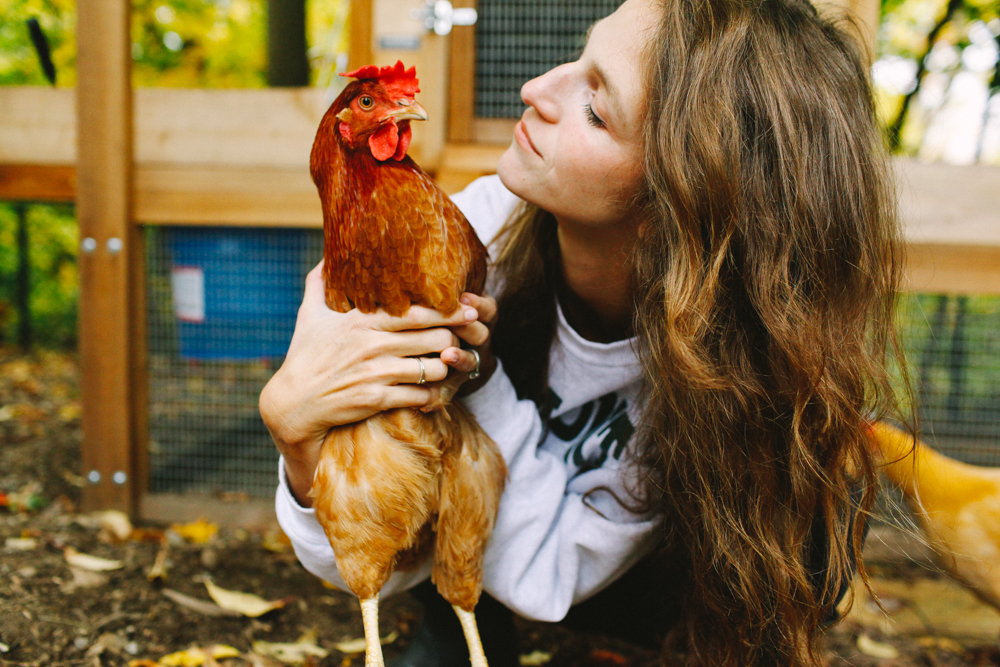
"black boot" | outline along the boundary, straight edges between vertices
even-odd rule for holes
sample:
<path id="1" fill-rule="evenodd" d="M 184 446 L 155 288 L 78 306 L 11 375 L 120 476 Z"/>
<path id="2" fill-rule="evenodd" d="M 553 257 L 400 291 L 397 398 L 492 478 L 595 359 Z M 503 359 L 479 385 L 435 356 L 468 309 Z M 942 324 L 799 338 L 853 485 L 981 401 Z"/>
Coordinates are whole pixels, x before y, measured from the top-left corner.
<path id="1" fill-rule="evenodd" d="M 414 634 L 406 651 L 400 656 L 388 662 L 388 667 L 466 667 L 470 665 L 468 649 L 460 623 L 452 607 L 437 591 L 429 580 L 411 589 L 413 596 L 424 606 L 424 617 Z M 476 618 L 485 655 L 490 667 L 515 667 L 519 666 L 517 641 L 512 612 L 487 594 L 483 593 L 475 610 Z"/>

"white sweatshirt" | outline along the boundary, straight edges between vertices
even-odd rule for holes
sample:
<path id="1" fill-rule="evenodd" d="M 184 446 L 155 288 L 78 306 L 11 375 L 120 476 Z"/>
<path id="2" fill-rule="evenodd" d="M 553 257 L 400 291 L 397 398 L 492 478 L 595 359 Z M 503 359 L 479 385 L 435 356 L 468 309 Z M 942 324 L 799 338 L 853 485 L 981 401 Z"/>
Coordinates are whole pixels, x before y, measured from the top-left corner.
<path id="1" fill-rule="evenodd" d="M 626 465 L 634 446 L 633 433 L 640 417 L 639 392 L 642 371 L 629 340 L 604 345 L 585 340 L 568 325 L 560 309 L 556 336 L 550 355 L 549 380 L 553 410 L 546 425 L 532 400 L 519 400 L 501 365 L 483 388 L 462 399 L 485 430 L 497 443 L 510 472 L 495 527 L 485 554 L 483 586 L 486 591 L 520 615 L 543 621 L 561 621 L 571 606 L 602 590 L 653 548 L 655 520 L 629 512 L 615 497 L 628 502 L 627 479 L 634 467 Z M 346 590 L 337 570 L 333 551 L 312 509 L 302 508 L 289 492 L 281 460 L 276 505 L 278 519 L 302 564 L 312 573 Z M 480 178 L 453 198 L 485 243 L 492 240 L 519 200 L 504 187 L 497 176 Z M 414 571 L 394 573 L 381 592 L 382 598 L 410 587 L 431 576 L 430 560 Z"/>

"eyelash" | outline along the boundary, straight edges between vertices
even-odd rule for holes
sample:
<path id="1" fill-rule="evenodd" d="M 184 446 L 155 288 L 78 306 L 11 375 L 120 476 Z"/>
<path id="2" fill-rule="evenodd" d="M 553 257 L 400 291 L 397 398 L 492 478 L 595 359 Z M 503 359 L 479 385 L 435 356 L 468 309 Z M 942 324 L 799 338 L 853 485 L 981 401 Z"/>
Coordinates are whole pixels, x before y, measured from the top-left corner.
<path id="1" fill-rule="evenodd" d="M 583 106 L 587 117 L 587 121 L 592 127 L 599 128 L 605 127 L 605 122 L 594 112 L 591 104 L 587 104 Z"/>

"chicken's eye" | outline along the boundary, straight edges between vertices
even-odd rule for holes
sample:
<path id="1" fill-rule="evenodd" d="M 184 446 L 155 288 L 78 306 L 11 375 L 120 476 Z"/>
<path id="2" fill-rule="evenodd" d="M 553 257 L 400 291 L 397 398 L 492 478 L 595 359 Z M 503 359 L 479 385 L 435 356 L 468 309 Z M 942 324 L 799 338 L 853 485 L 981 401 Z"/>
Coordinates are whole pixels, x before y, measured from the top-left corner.
<path id="1" fill-rule="evenodd" d="M 374 104 L 372 97 L 368 96 L 361 96 L 358 101 L 360 107 L 365 110 L 368 110 L 372 108 Z"/>

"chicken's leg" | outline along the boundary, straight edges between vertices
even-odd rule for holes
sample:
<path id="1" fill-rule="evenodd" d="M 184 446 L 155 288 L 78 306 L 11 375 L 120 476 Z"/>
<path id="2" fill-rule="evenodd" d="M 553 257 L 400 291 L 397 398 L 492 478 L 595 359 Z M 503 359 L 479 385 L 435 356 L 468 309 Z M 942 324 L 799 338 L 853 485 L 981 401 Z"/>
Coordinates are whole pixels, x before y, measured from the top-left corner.
<path id="1" fill-rule="evenodd" d="M 384 667 L 384 661 L 381 648 L 378 623 L 378 594 L 372 597 L 360 600 L 362 612 L 366 644 L 366 652 L 365 663 L 366 667 Z"/>
<path id="2" fill-rule="evenodd" d="M 454 610 L 458 617 L 460 622 L 468 645 L 470 657 L 471 667 L 488 667 L 488 665 L 479 634 L 474 612 L 465 610 L 457 605 L 452 605 Z"/>

